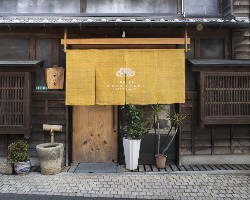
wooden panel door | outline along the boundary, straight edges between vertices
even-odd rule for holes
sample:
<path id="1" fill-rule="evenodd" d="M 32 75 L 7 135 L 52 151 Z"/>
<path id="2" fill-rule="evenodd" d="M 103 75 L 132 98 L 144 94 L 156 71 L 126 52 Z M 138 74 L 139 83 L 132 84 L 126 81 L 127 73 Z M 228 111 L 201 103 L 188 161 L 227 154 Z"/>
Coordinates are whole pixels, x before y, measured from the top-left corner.
<path id="1" fill-rule="evenodd" d="M 73 157 L 73 162 L 108 162 L 117 161 L 117 133 L 116 129 L 117 127 L 116 122 L 113 122 L 113 118 L 117 122 L 116 117 L 113 117 L 113 112 L 117 112 L 116 109 L 113 109 L 113 106 L 94 106 L 73 106 L 73 145 L 72 149 Z"/>

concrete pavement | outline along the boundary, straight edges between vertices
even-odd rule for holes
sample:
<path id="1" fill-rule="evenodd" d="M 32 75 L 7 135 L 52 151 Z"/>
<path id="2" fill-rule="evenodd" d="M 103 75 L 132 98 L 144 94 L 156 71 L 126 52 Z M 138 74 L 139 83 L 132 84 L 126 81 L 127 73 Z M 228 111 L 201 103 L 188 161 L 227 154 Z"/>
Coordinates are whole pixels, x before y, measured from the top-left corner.
<path id="1" fill-rule="evenodd" d="M 21 176 L 15 175 L 0 175 L 0 193 L 44 195 L 58 195 L 66 197 L 95 197 L 118 198 L 130 198 L 153 199 L 250 199 L 250 178 L 249 174 L 210 174 L 200 173 L 196 174 L 192 173 L 166 174 L 138 174 L 140 173 L 131 174 L 120 173 L 114 174 L 83 174 L 63 173 L 56 175 L 49 175 L 45 176 L 38 173 L 29 173 L 31 174 Z"/>
<path id="2" fill-rule="evenodd" d="M 49 195 L 38 195 L 20 194 L 4 193 L 0 193 L 0 200 L 110 200 L 111 198 L 100 198 L 82 197 L 77 197 L 67 196 Z M 120 199 L 115 199 L 113 198 L 114 200 L 118 200 Z"/>

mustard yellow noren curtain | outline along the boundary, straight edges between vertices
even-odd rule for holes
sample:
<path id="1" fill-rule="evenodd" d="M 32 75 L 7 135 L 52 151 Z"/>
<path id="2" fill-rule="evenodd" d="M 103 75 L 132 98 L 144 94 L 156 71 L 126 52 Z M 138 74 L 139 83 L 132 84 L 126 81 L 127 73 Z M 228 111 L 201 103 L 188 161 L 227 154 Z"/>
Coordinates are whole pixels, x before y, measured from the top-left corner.
<path id="1" fill-rule="evenodd" d="M 105 50 L 67 50 L 67 57 L 66 84 L 66 104 L 71 105 L 92 105 L 96 104 L 103 105 L 115 105 L 134 104 L 138 104 L 142 105 L 159 103 L 160 104 L 183 103 L 185 99 L 185 57 L 183 49 L 135 49 Z"/>
<path id="2" fill-rule="evenodd" d="M 95 57 L 91 58 L 96 61 L 93 65 L 95 65 L 96 71 L 96 104 L 101 105 L 124 105 L 125 103 L 125 75 L 121 73 L 119 74 L 120 69 L 124 67 L 125 65 L 125 60 L 124 53 L 126 53 L 122 50 L 96 50 L 95 53 L 96 51 Z"/>
<path id="3" fill-rule="evenodd" d="M 95 67 L 93 64 L 91 59 L 93 56 L 92 57 L 93 52 L 91 51 L 70 50 L 66 52 L 66 105 L 95 105 Z"/>
<path id="4" fill-rule="evenodd" d="M 140 104 L 138 105 L 154 104 L 156 99 L 155 97 L 156 83 L 156 68 L 155 57 L 156 51 L 154 50 L 146 50 L 141 49 L 137 50 L 130 50 L 126 51 L 126 68 L 131 70 L 135 72 L 134 76 L 126 76 L 126 86 L 127 84 L 126 93 L 126 103 L 129 104 Z"/>
<path id="5" fill-rule="evenodd" d="M 155 58 L 156 66 L 156 83 L 155 98 L 156 96 L 155 102 L 159 104 L 185 103 L 185 56 L 184 49 L 169 49 L 167 50 L 157 50 L 157 53 Z"/>

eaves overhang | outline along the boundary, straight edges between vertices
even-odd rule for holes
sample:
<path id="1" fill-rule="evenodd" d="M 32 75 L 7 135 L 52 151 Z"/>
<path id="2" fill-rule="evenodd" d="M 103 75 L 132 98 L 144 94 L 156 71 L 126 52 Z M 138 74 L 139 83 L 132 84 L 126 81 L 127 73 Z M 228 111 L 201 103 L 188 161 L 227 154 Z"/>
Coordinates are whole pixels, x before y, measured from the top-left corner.
<path id="1" fill-rule="evenodd" d="M 212 26 L 235 27 L 250 27 L 249 19 L 241 19 L 207 18 L 185 18 L 179 15 L 175 16 L 159 16 L 155 15 L 145 16 L 142 15 L 128 16 L 77 16 L 43 16 L 0 16 L 0 26 L 59 26 L 63 27 L 80 26 L 132 26 L 136 25 L 141 26 L 177 26 L 196 26 L 197 24 L 201 24 L 205 26 Z"/>
<path id="2" fill-rule="evenodd" d="M 0 60 L 0 71 L 24 71 L 37 72 L 39 69 L 44 63 L 44 61 L 42 60 Z"/>
<path id="3" fill-rule="evenodd" d="M 188 63 L 191 65 L 192 69 L 192 71 L 219 71 L 217 70 L 222 71 L 220 70 L 227 71 L 236 71 L 234 72 L 241 71 L 250 71 L 250 60 L 239 60 L 221 59 L 187 59 Z"/>

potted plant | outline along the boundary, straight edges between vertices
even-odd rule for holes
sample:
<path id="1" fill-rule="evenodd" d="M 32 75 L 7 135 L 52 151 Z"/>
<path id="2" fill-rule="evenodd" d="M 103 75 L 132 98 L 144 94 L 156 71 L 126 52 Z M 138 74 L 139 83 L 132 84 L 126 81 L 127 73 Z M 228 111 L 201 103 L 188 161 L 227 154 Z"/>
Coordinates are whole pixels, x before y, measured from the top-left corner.
<path id="1" fill-rule="evenodd" d="M 170 124 L 171 124 L 167 134 L 167 139 L 170 135 L 170 140 L 163 150 L 162 150 L 160 154 L 160 151 L 161 135 L 158 131 L 157 150 L 157 154 L 155 155 L 156 161 L 156 167 L 160 169 L 165 168 L 166 164 L 167 152 L 174 140 L 179 128 L 186 116 L 183 115 L 179 113 L 174 112 L 173 114 L 168 114 L 168 119 L 170 120 Z M 154 124 L 155 133 L 157 133 L 156 129 L 157 130 L 159 130 L 159 113 L 161 110 L 159 103 L 154 105 L 152 105 L 152 107 L 154 115 L 154 120 L 155 126 Z M 172 132 L 173 128 L 175 129 L 173 134 Z"/>
<path id="2" fill-rule="evenodd" d="M 140 148 L 141 139 L 143 136 L 148 130 L 148 122 L 144 120 L 143 115 L 143 109 L 139 108 L 134 105 L 126 105 L 125 107 L 124 105 L 126 122 L 127 123 L 123 130 L 125 131 L 125 133 L 123 139 L 124 154 L 125 156 L 126 169 L 133 170 L 137 169 L 138 165 L 139 154 Z"/>
<path id="3" fill-rule="evenodd" d="M 10 144 L 8 147 L 8 155 L 7 159 L 13 163 L 14 163 L 14 171 L 18 174 L 26 174 L 30 171 L 31 163 L 30 165 L 29 155 L 28 151 L 29 147 L 27 142 L 22 140 L 19 140 L 15 142 Z"/>

